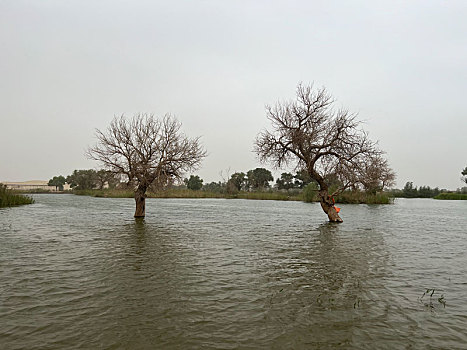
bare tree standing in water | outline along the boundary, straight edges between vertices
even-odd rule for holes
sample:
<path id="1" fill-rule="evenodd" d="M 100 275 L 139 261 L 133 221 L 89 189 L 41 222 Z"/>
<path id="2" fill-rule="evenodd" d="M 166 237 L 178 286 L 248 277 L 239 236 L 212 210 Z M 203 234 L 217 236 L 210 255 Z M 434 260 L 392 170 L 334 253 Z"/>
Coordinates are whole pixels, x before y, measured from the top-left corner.
<path id="1" fill-rule="evenodd" d="M 376 143 L 370 140 L 367 133 L 360 128 L 360 124 L 355 115 L 344 109 L 333 110 L 332 106 L 335 101 L 325 88 L 315 89 L 311 86 L 304 86 L 300 84 L 297 88 L 297 100 L 286 102 L 279 102 L 274 106 L 266 106 L 267 118 L 272 122 L 272 129 L 261 132 L 257 137 L 255 143 L 255 150 L 261 161 L 270 161 L 276 168 L 293 165 L 299 170 L 305 170 L 311 178 L 319 184 L 319 195 L 321 206 L 331 222 L 343 222 L 334 206 L 333 197 L 348 188 L 367 187 L 382 189 L 393 183 L 395 176 L 383 156 L 384 152 L 379 149 Z M 329 193 L 329 182 L 325 180 L 330 176 L 337 178 L 341 185 L 335 192 Z"/>
<path id="2" fill-rule="evenodd" d="M 199 138 L 189 138 L 180 131 L 181 123 L 171 116 L 167 115 L 160 119 L 155 118 L 153 114 L 137 114 L 131 119 L 127 119 L 123 116 L 114 118 L 105 133 L 96 129 L 97 144 L 87 150 L 87 154 L 89 158 L 99 161 L 105 169 L 115 174 L 123 175 L 130 184 L 134 185 L 136 206 L 135 214 L 136 218 L 145 216 L 145 201 L 147 189 L 153 184 L 164 185 L 175 179 L 181 179 L 184 173 L 198 168 L 206 153 L 200 143 Z"/>

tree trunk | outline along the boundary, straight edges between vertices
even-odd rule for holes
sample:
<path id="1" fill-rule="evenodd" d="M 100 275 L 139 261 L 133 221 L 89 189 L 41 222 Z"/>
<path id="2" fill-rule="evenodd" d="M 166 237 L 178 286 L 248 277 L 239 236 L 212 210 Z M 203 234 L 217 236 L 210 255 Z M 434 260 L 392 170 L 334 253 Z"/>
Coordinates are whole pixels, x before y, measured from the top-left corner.
<path id="1" fill-rule="evenodd" d="M 144 218 L 145 216 L 145 207 L 146 191 L 146 187 L 140 185 L 135 192 L 135 196 L 136 208 L 134 216 L 136 218 Z"/>
<path id="2" fill-rule="evenodd" d="M 327 188 L 326 189 L 322 189 L 319 191 L 320 201 L 321 206 L 323 210 L 328 216 L 330 222 L 343 222 L 343 221 L 338 214 L 335 208 L 334 203 L 331 197 L 329 196 Z"/>

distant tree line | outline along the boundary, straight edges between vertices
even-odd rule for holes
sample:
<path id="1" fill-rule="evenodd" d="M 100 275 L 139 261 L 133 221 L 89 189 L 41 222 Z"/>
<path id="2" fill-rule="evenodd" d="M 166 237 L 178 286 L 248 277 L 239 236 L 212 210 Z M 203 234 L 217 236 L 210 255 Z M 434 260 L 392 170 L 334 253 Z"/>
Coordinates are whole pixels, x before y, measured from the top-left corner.
<path id="1" fill-rule="evenodd" d="M 467 194 L 467 187 L 458 188 L 456 191 L 450 191 L 446 189 L 439 189 L 438 187 L 432 188 L 429 186 L 419 186 L 421 187 L 414 186 L 413 182 L 409 181 L 405 185 L 403 189 L 394 189 L 390 191 L 394 197 L 405 198 L 433 198 L 438 196 L 444 193 L 448 193 Z M 467 184 L 467 166 L 461 172 L 461 181 Z"/>
<path id="2" fill-rule="evenodd" d="M 221 181 L 207 183 L 198 175 L 191 175 L 178 184 L 174 182 L 165 185 L 169 187 L 185 187 L 196 192 L 200 190 L 218 193 L 234 194 L 239 192 L 272 191 L 279 191 L 293 193 L 301 192 L 309 185 L 314 185 L 310 187 L 315 192 L 317 183 L 310 177 L 306 171 L 298 171 L 294 174 L 289 172 L 283 172 L 275 181 L 271 171 L 265 168 L 258 167 L 244 172 L 236 172 Z M 133 189 L 134 184 L 130 182 L 121 182 L 121 176 L 110 171 L 89 169 L 82 169 L 80 170 L 74 170 L 73 173 L 65 177 L 61 175 L 52 177 L 47 184 L 50 186 L 54 186 L 59 190 L 63 190 L 65 183 L 68 183 L 73 190 L 81 190 L 102 189 L 106 188 L 115 189 Z M 342 185 L 338 178 L 333 174 L 328 174 L 326 180 L 332 188 L 337 188 Z M 371 188 L 352 188 L 352 190 L 363 190 L 366 192 L 376 192 L 377 188 L 369 189 Z M 161 189 L 161 185 L 156 183 L 148 189 L 154 192 Z"/>
<path id="3" fill-rule="evenodd" d="M 61 176 L 55 176 L 51 179 L 48 182 L 48 186 L 53 186 L 57 189 L 55 190 L 63 191 L 66 180 L 64 176 L 60 175 Z"/>
<path id="4" fill-rule="evenodd" d="M 256 168 L 245 172 L 234 172 L 227 180 L 207 183 L 197 175 L 191 175 L 183 180 L 183 184 L 177 185 L 172 182 L 171 186 L 177 187 L 182 186 L 194 191 L 200 190 L 209 192 L 233 194 L 243 191 L 247 192 L 256 191 L 283 191 L 291 193 L 301 192 L 308 187 L 308 191 L 317 191 L 317 184 L 308 175 L 306 171 L 299 171 L 294 174 L 287 172 L 283 172 L 272 185 L 274 179 L 270 170 L 263 168 Z M 120 176 L 105 170 L 83 169 L 85 170 L 74 170 L 72 174 L 67 176 L 55 176 L 49 180 L 48 186 L 55 186 L 58 190 L 62 190 L 65 183 L 69 184 L 72 189 L 80 190 L 101 189 L 107 188 L 114 189 L 132 189 L 132 183 L 121 182 Z M 452 193 L 453 191 L 427 186 L 416 186 L 409 180 L 402 189 L 393 189 L 388 192 L 393 196 L 399 198 L 433 198 L 442 193 Z M 331 188 L 337 188 L 341 185 L 336 177 L 331 174 L 325 177 Z M 351 190 L 363 190 L 370 193 L 375 193 L 378 189 L 362 188 L 355 188 Z M 454 191 L 463 195 L 467 193 L 467 186 Z M 467 181 L 467 167 L 462 172 L 462 181 Z M 161 187 L 154 186 L 149 190 L 156 191 Z"/>
<path id="5" fill-rule="evenodd" d="M 212 182 L 203 185 L 203 180 L 198 176 L 192 175 L 184 180 L 184 183 L 189 190 L 201 190 L 222 193 L 233 193 L 241 191 L 254 191 L 267 190 L 271 188 L 270 184 L 274 179 L 270 170 L 263 168 L 256 168 L 245 172 L 236 172 L 224 181 Z"/>
<path id="6" fill-rule="evenodd" d="M 403 189 L 396 189 L 392 190 L 393 196 L 401 198 L 432 198 L 444 191 L 444 192 L 447 190 L 441 190 L 437 187 L 432 189 L 430 186 L 419 186 L 421 187 L 414 186 L 413 182 L 407 182 Z"/>
<path id="7" fill-rule="evenodd" d="M 84 170 L 74 170 L 72 174 L 65 177 L 61 175 L 52 177 L 47 184 L 50 186 L 55 186 L 57 190 L 63 191 L 65 183 L 68 183 L 72 189 L 83 190 L 95 189 L 112 188 L 121 187 L 120 176 L 118 176 L 109 171 L 103 170 L 86 169 Z"/>
<path id="8" fill-rule="evenodd" d="M 455 191 L 450 191 L 446 189 L 439 189 L 438 187 L 432 188 L 429 186 L 419 186 L 421 187 L 414 186 L 413 182 L 407 182 L 403 189 L 394 189 L 390 191 L 393 196 L 399 198 L 433 198 L 443 193 L 453 193 L 453 192 L 461 194 L 467 194 L 467 187 L 460 188 Z"/>
<path id="9" fill-rule="evenodd" d="M 224 192 L 232 193 L 240 191 L 256 191 L 269 190 L 274 187 L 280 190 L 297 189 L 301 189 L 312 180 L 303 172 L 297 172 L 295 176 L 290 173 L 282 173 L 281 177 L 277 179 L 275 187 L 270 184 L 274 179 L 270 170 L 263 168 L 256 168 L 245 172 L 237 172 L 231 175 L 227 181 L 211 182 L 203 185 L 204 180 L 197 175 L 191 175 L 183 180 L 183 184 L 178 185 L 184 186 L 189 189 L 195 191 L 200 190 L 225 193 Z M 121 182 L 121 177 L 109 171 L 89 169 L 83 170 L 74 170 L 72 174 L 66 177 L 62 176 L 55 176 L 49 180 L 49 186 L 56 186 L 58 190 L 63 190 L 64 183 L 68 183 L 72 189 L 81 190 L 112 188 L 119 188 L 126 189 L 132 187 L 132 183 L 125 182 Z M 150 190 L 154 191 L 161 188 L 156 183 Z M 169 186 L 177 186 L 173 181 Z"/>
<path id="10" fill-rule="evenodd" d="M 245 172 L 236 172 L 222 182 L 221 181 L 208 183 L 203 185 L 203 180 L 198 177 L 200 176 L 191 175 L 190 178 L 185 179 L 184 182 L 187 188 L 193 190 L 201 190 L 213 192 L 233 194 L 242 191 L 261 191 L 282 190 L 303 189 L 307 184 L 311 182 L 311 178 L 305 172 L 301 171 L 295 174 L 283 172 L 279 179 L 278 177 L 274 186 L 270 184 L 275 180 L 270 170 L 263 168 L 256 168 Z"/>

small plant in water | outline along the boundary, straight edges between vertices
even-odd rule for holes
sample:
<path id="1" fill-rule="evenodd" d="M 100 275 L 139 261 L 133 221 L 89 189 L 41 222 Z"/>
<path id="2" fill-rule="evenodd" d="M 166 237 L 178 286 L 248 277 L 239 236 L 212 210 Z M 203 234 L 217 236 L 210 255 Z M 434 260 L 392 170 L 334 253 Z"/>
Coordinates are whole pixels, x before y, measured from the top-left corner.
<path id="1" fill-rule="evenodd" d="M 426 289 L 426 290 L 419 299 L 422 304 L 432 310 L 435 308 L 435 304 L 433 302 L 433 297 L 435 293 L 435 289 Z M 437 299 L 438 303 L 443 305 L 444 309 L 446 306 L 446 301 L 444 297 L 444 294 L 441 294 Z M 427 296 L 429 296 L 429 300 L 427 301 L 422 299 Z"/>
<path id="2" fill-rule="evenodd" d="M 361 299 L 362 298 L 358 297 L 353 305 L 354 310 L 355 309 L 360 306 Z"/>
<path id="3" fill-rule="evenodd" d="M 443 294 L 438 298 L 438 302 L 443 305 L 444 308 L 446 306 L 446 302 L 444 296 L 444 294 Z"/>

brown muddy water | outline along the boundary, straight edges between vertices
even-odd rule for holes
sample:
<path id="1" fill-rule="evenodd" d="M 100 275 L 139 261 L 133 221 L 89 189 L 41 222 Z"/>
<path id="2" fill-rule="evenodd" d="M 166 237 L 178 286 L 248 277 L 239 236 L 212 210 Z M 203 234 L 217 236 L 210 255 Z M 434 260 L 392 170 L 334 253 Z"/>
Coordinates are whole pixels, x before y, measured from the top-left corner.
<path id="1" fill-rule="evenodd" d="M 394 205 L 342 205 L 343 224 L 329 224 L 318 204 L 294 202 L 207 199 L 148 199 L 146 221 L 135 221 L 132 217 L 135 202 L 130 199 L 108 199 L 62 195 L 35 195 L 36 204 L 0 210 L 0 349 L 358 349 L 466 349 L 467 343 L 467 201 L 406 200 L 398 198 Z"/>

